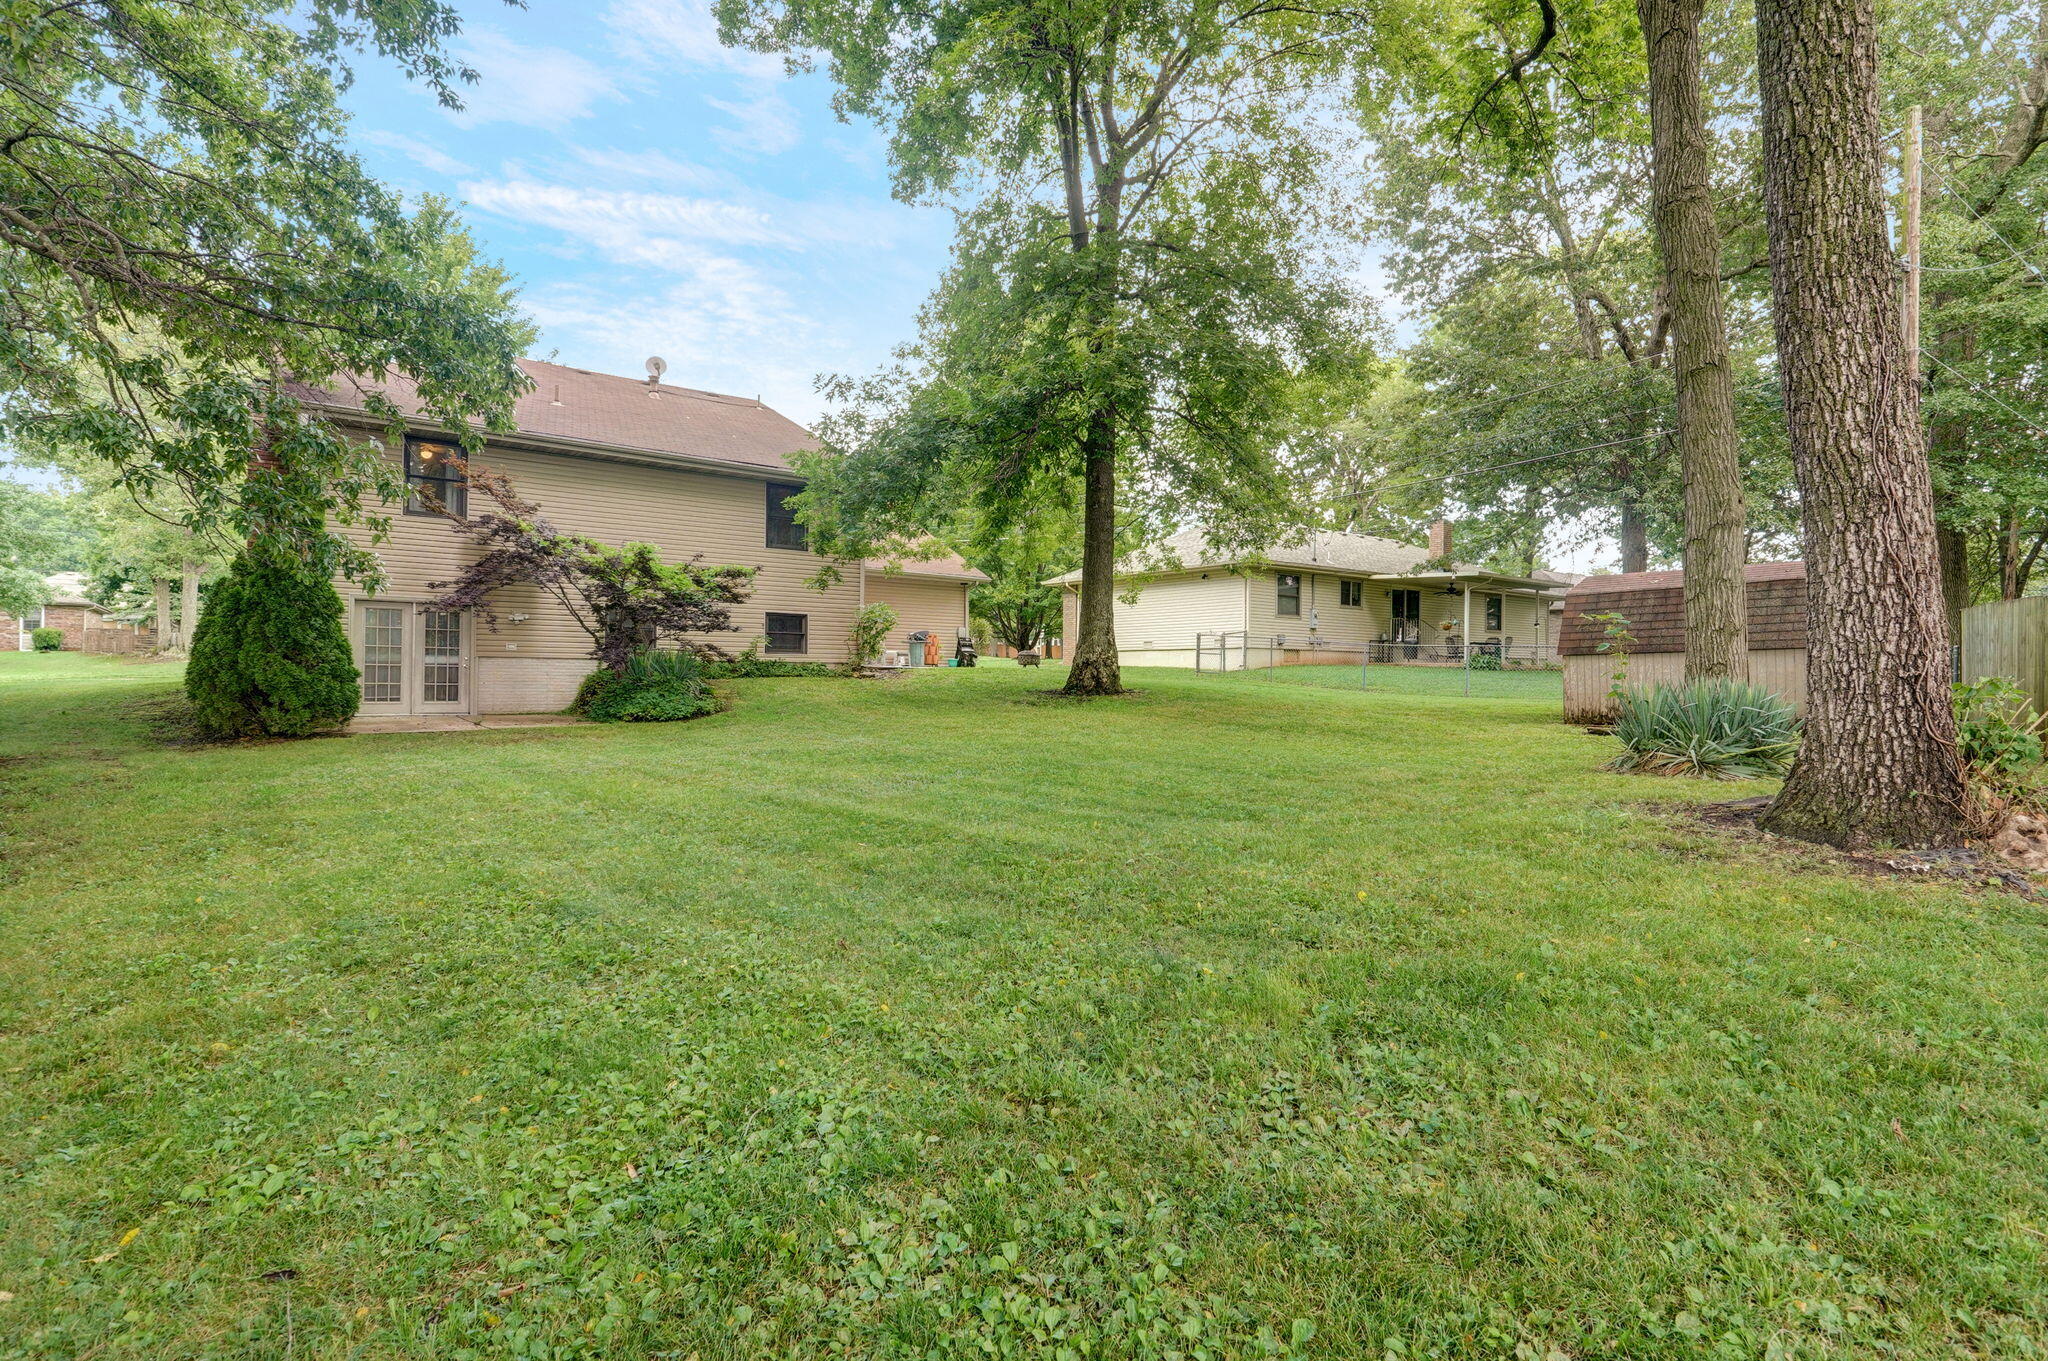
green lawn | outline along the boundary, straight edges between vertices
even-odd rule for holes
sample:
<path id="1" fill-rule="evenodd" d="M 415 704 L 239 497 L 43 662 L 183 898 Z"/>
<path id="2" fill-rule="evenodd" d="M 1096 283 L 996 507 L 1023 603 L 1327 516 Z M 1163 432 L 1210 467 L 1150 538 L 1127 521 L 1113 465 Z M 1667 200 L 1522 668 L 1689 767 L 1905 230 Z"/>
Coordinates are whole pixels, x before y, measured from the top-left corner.
<path id="1" fill-rule="evenodd" d="M 1520 699 L 1544 702 L 1553 717 L 1560 711 L 1562 700 L 1562 671 L 1533 669 L 1473 670 L 1468 674 L 1463 667 L 1378 664 L 1364 668 L 1349 664 L 1317 664 L 1270 667 L 1208 675 L 1206 679 L 1253 685 L 1284 684 L 1334 690 L 1366 691 L 1391 696 L 1427 696 Z"/>
<path id="2" fill-rule="evenodd" d="M 2048 1346 L 2048 914 L 2020 898 L 1853 880 L 1688 831 L 1642 806 L 1732 792 L 1601 774 L 1607 744 L 1558 724 L 1554 696 L 1473 699 L 1133 672 L 1139 695 L 1081 706 L 1040 694 L 1058 671 L 942 670 L 889 682 L 749 681 L 733 712 L 686 725 L 375 737 L 202 749 L 151 746 L 142 714 L 175 673 L 111 660 L 0 654 L 0 1358 L 763 1357 L 2027 1357 Z"/>

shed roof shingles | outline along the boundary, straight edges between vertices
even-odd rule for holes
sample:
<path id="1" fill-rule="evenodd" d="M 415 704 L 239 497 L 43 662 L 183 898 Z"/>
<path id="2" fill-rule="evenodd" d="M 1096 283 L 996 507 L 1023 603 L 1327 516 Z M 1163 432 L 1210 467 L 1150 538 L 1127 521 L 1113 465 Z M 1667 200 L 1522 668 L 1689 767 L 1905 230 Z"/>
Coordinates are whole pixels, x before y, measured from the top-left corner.
<path id="1" fill-rule="evenodd" d="M 820 447 L 808 430 L 755 400 L 600 373 L 524 358 L 517 363 L 535 385 L 516 400 L 514 414 L 518 433 L 681 458 L 734 464 L 767 471 L 790 471 L 787 455 Z M 424 414 L 413 383 L 393 374 L 380 383 L 362 382 L 363 388 L 379 388 L 402 411 L 413 417 Z M 301 396 L 324 405 L 360 409 L 364 402 L 353 386 L 344 391 L 301 388 Z"/>
<path id="2" fill-rule="evenodd" d="M 1634 653 L 1682 653 L 1685 649 L 1683 572 L 1668 571 L 1586 577 L 1566 592 L 1558 651 L 1565 656 L 1596 654 L 1606 639 L 1604 624 L 1594 622 L 1589 615 L 1613 613 L 1624 617 L 1635 640 L 1628 650 Z M 1751 650 L 1798 649 L 1806 646 L 1806 587 L 1804 562 L 1750 564 L 1745 567 L 1746 639 Z"/>

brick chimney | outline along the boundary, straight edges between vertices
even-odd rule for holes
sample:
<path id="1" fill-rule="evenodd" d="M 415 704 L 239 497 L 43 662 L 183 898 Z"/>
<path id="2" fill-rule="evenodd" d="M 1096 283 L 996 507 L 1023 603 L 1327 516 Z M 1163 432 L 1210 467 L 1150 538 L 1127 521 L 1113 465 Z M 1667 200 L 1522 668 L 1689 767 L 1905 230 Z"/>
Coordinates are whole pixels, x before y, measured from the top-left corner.
<path id="1" fill-rule="evenodd" d="M 1450 557 L 1452 549 L 1452 523 L 1445 519 L 1439 519 L 1430 524 L 1428 542 L 1429 556 L 1433 559 L 1446 559 Z"/>

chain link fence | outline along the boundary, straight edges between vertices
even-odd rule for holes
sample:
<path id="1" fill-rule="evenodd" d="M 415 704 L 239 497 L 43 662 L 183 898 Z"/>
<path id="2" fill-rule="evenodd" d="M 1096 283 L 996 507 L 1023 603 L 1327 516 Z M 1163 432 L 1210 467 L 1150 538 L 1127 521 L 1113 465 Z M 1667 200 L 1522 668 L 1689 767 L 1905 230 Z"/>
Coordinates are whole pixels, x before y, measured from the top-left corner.
<path id="1" fill-rule="evenodd" d="M 1453 635 L 1428 641 L 1379 639 L 1361 640 L 1234 631 L 1196 634 L 1195 657 L 1197 674 L 1326 688 L 1510 698 L 1562 696 L 1561 668 L 1553 646 L 1502 639 L 1464 640 Z"/>

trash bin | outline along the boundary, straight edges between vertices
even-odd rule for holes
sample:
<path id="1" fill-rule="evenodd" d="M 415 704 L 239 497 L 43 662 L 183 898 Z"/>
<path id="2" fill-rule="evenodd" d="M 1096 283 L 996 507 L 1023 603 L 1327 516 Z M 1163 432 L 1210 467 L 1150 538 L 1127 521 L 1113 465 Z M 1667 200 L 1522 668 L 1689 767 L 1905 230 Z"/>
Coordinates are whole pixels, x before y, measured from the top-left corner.
<path id="1" fill-rule="evenodd" d="M 906 665 L 910 667 L 922 667 L 925 663 L 925 646 L 931 637 L 930 631 L 919 630 L 910 634 L 907 641 Z"/>

